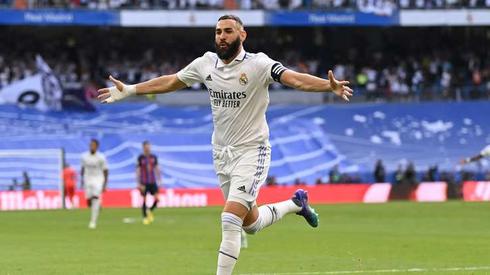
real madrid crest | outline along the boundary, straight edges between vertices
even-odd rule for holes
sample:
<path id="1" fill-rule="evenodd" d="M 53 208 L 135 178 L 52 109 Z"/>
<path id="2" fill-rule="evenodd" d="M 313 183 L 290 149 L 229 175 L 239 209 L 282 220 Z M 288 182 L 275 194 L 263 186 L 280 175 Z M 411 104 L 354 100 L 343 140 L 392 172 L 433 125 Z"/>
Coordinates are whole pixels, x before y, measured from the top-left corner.
<path id="1" fill-rule="evenodd" d="M 244 73 L 243 72 L 240 76 L 239 81 L 239 83 L 243 86 L 247 85 L 248 81 L 247 75 Z"/>

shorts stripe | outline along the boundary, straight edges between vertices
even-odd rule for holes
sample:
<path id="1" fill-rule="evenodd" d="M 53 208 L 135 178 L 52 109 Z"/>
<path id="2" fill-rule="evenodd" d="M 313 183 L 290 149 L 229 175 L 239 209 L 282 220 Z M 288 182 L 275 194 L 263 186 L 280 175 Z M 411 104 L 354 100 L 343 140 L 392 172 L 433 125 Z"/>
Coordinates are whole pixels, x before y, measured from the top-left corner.
<path id="1" fill-rule="evenodd" d="M 258 155 L 258 160 L 257 165 L 256 172 L 254 176 L 254 180 L 252 184 L 251 188 L 249 192 L 250 195 L 255 196 L 256 192 L 257 192 L 257 188 L 260 182 L 261 178 L 262 175 L 265 169 L 265 163 L 267 155 L 267 147 L 262 145 L 257 149 L 259 150 Z"/>

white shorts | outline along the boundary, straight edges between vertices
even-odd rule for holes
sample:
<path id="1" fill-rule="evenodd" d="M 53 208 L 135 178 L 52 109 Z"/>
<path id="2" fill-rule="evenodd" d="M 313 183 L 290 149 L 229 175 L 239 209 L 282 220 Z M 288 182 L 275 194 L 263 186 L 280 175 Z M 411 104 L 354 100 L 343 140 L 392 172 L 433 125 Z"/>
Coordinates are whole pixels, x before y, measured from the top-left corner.
<path id="1" fill-rule="evenodd" d="M 250 210 L 255 203 L 258 196 L 259 190 L 267 178 L 271 157 L 271 149 L 270 145 L 259 145 L 255 146 L 250 146 L 233 148 L 229 146 L 225 148 L 216 146 L 213 150 L 213 157 L 215 169 L 220 182 L 220 185 L 226 201 L 235 201 L 240 203 Z"/>
<path id="2" fill-rule="evenodd" d="M 84 184 L 84 188 L 86 200 L 92 197 L 99 197 L 99 199 L 102 193 L 103 185 L 104 184 Z"/>

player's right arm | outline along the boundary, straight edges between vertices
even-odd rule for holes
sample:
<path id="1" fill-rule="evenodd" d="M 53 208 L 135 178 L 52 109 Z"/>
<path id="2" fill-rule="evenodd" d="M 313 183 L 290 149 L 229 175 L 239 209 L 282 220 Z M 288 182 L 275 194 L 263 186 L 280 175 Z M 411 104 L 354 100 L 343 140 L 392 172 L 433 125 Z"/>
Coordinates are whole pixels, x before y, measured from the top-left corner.
<path id="1" fill-rule="evenodd" d="M 479 155 L 474 156 L 462 159 L 461 162 L 461 164 L 465 164 L 475 161 L 477 161 L 483 158 L 483 155 L 479 154 Z"/>
<path id="2" fill-rule="evenodd" d="M 141 157 L 142 156 L 138 157 L 136 167 L 136 176 L 137 188 L 140 192 L 143 196 L 144 194 L 144 187 L 141 181 L 141 169 L 140 171 L 141 163 Z"/>
<path id="3" fill-rule="evenodd" d="M 490 145 L 488 145 L 477 155 L 463 159 L 459 162 L 464 165 L 465 164 L 475 161 L 477 161 L 483 158 L 488 157 L 490 156 Z"/>
<path id="4" fill-rule="evenodd" d="M 105 103 L 111 103 L 133 95 L 157 94 L 170 92 L 185 88 L 187 85 L 178 78 L 176 73 L 171 75 L 166 75 L 151 79 L 147 81 L 132 85 L 128 85 L 117 79 L 109 75 L 109 79 L 113 82 L 115 86 L 101 89 L 98 90 L 99 94 L 98 99 Z"/>
<path id="5" fill-rule="evenodd" d="M 140 169 L 138 166 L 136 169 L 136 176 L 137 188 L 143 195 L 144 189 L 144 187 L 141 181 L 140 180 Z"/>
<path id="6" fill-rule="evenodd" d="M 185 88 L 197 82 L 202 82 L 202 67 L 204 63 L 204 56 L 196 59 L 176 74 L 161 76 L 147 81 L 132 85 L 128 85 L 110 76 L 109 79 L 116 85 L 98 90 L 99 94 L 98 99 L 104 103 L 111 103 L 132 95 L 158 94 L 170 92 Z"/>
<path id="7" fill-rule="evenodd" d="M 84 170 L 83 163 L 81 168 L 80 175 L 80 181 L 81 181 L 80 185 L 83 190 L 84 184 Z"/>

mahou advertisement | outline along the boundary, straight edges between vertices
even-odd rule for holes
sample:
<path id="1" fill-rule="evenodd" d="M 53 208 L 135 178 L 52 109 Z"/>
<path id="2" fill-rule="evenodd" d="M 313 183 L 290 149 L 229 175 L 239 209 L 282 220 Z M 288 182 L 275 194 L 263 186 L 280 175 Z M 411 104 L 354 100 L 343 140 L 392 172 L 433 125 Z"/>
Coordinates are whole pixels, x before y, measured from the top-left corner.
<path id="1" fill-rule="evenodd" d="M 390 183 L 377 183 L 375 184 L 334 184 L 311 186 L 278 186 L 261 188 L 258 200 L 259 204 L 276 202 L 290 198 L 297 188 L 301 188 L 309 191 L 309 199 L 312 204 L 357 203 L 383 203 L 388 201 L 393 188 Z M 62 209 L 62 199 L 59 191 L 49 190 L 40 190 L 36 191 L 8 191 L 0 192 L 0 211 L 19 210 L 55 209 Z M 220 206 L 224 204 L 223 194 L 219 188 L 212 189 L 162 189 L 159 194 L 159 202 L 158 207 L 195 207 Z M 103 193 L 102 197 L 103 207 L 116 208 L 137 208 L 141 206 L 143 198 L 137 189 L 112 189 Z M 420 183 L 407 198 L 414 201 L 435 202 L 447 201 L 447 184 L 443 182 L 438 183 Z M 472 201 L 490 200 L 490 182 L 466 182 L 463 187 L 464 199 Z M 65 202 L 66 208 L 87 208 L 86 202 L 83 191 L 78 190 L 71 200 L 66 197 Z M 151 195 L 147 197 L 148 203 L 152 203 Z"/>

